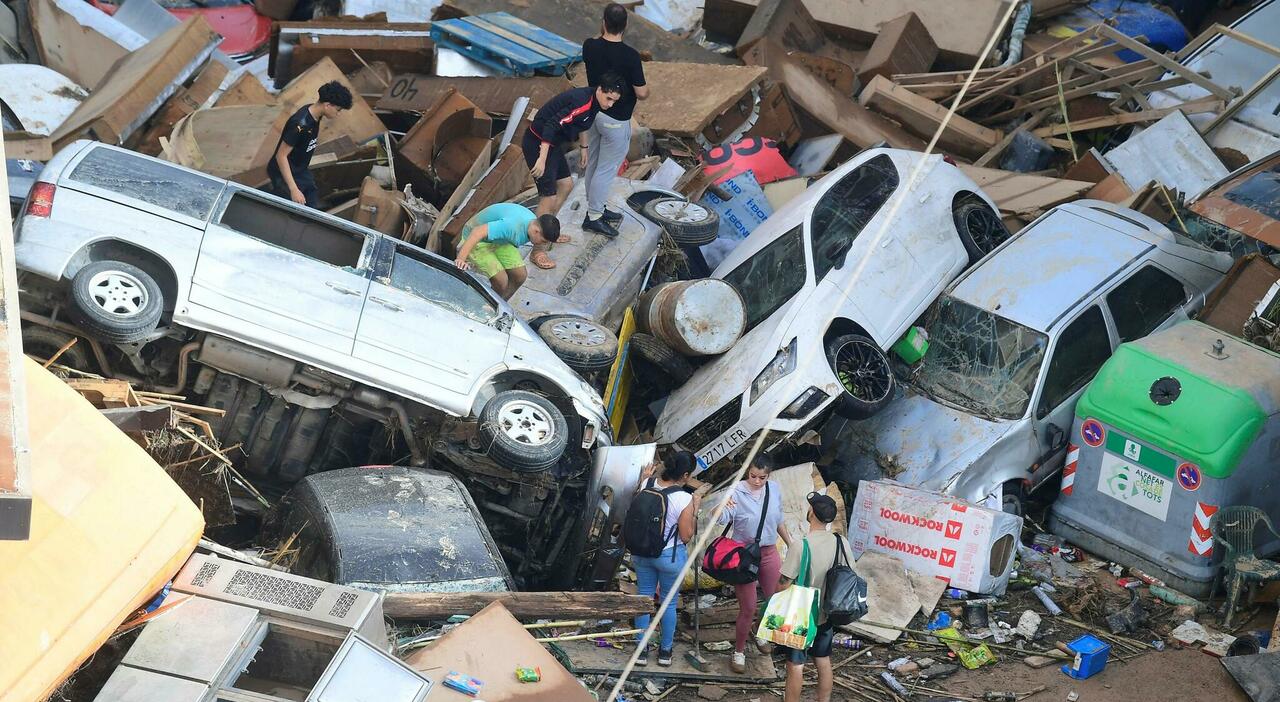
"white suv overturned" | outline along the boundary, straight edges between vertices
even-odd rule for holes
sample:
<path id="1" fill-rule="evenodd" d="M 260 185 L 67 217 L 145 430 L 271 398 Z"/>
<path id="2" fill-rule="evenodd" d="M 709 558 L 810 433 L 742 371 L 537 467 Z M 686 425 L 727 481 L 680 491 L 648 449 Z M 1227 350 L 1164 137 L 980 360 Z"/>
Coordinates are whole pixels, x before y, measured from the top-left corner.
<path id="1" fill-rule="evenodd" d="M 742 294 L 748 312 L 743 337 L 727 352 L 700 368 L 691 379 L 670 395 L 656 424 L 656 440 L 695 452 L 704 470 L 745 448 L 759 431 L 770 431 L 765 451 L 815 423 L 830 411 L 858 420 L 877 414 L 893 397 L 895 381 L 886 353 L 954 277 L 1009 237 L 994 205 L 967 176 L 940 156 L 882 148 L 866 150 L 814 184 L 767 219 L 718 266 L 711 277 L 728 281 Z M 880 240 L 875 238 L 895 201 L 901 201 L 895 220 Z M 906 189 L 907 178 L 923 158 L 922 175 L 913 189 Z M 826 363 L 798 364 L 798 359 L 826 359 Z"/>
<path id="2" fill-rule="evenodd" d="M 287 484 L 318 470 L 366 463 L 381 442 L 418 465 L 461 446 L 479 504 L 492 503 L 525 519 L 517 530 L 527 537 L 542 522 L 557 538 L 571 507 L 554 517 L 543 508 L 562 483 L 590 470 L 590 449 L 610 443 L 604 408 L 597 392 L 571 371 L 493 291 L 440 256 L 341 219 L 247 187 L 105 144 L 78 140 L 48 162 L 27 200 L 17 228 L 16 260 L 22 274 L 24 337 L 29 352 L 47 358 L 74 335 L 82 338 L 59 362 L 134 381 L 147 388 L 190 395 L 227 413 L 213 423 L 224 445 L 240 444 L 250 473 Z"/>

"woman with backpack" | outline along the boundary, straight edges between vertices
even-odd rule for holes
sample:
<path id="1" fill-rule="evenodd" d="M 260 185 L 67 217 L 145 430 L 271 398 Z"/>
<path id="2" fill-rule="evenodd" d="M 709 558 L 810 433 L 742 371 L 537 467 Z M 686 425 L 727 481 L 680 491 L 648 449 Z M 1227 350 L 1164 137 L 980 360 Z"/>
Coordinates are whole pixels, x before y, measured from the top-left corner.
<path id="1" fill-rule="evenodd" d="M 758 602 L 767 602 L 776 590 L 782 561 L 776 545 L 779 538 L 790 548 L 791 538 L 785 525 L 781 499 L 781 490 L 767 479 L 775 466 L 768 457 L 758 456 L 747 472 L 746 478 L 735 485 L 733 491 L 719 520 L 720 525 L 732 523 L 732 539 L 746 545 L 758 543 L 760 557 L 758 581 L 734 585 L 739 608 L 736 624 L 735 648 L 731 661 L 731 669 L 736 673 L 745 672 L 745 648 L 747 640 L 754 628 Z M 757 640 L 757 648 L 763 655 L 768 653 L 768 645 Z M 763 594 L 763 600 L 757 600 L 757 583 Z"/>
<path id="2" fill-rule="evenodd" d="M 637 595 L 653 597 L 660 586 L 663 597 L 677 587 L 676 579 L 687 559 L 686 545 L 694 534 L 696 517 L 702 497 L 685 490 L 696 464 L 694 456 L 686 450 L 672 453 L 665 461 L 652 462 L 642 474 L 639 492 L 633 497 L 624 522 L 623 536 L 637 575 Z M 676 625 L 676 608 L 673 604 L 664 611 L 660 622 L 661 638 L 658 655 L 658 665 L 671 666 Z M 651 615 L 643 615 L 635 619 L 636 629 L 647 629 Z M 641 652 L 636 664 L 642 666 L 647 665 L 648 650 Z"/>

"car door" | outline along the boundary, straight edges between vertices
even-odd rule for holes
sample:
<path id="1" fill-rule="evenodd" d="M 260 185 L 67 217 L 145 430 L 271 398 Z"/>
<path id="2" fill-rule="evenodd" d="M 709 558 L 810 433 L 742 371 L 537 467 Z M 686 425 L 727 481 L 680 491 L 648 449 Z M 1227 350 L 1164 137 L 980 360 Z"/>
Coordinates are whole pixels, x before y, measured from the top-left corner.
<path id="1" fill-rule="evenodd" d="M 882 154 L 873 158 L 848 173 L 822 195 L 815 206 L 809 223 L 810 241 L 816 281 L 820 289 L 826 284 L 845 296 L 858 310 L 857 317 L 880 344 L 892 343 L 895 330 L 910 318 L 920 296 L 912 292 L 911 287 L 934 286 L 932 282 L 922 280 L 919 266 L 894 231 L 888 229 L 881 237 L 878 225 L 868 226 L 896 191 L 900 183 L 899 175 L 891 157 Z"/>
<path id="2" fill-rule="evenodd" d="M 240 188 L 230 188 L 207 228 L 201 244 L 191 288 L 192 318 L 199 325 L 299 355 L 350 354 L 369 284 L 368 267 L 377 238 L 319 215 Z"/>
<path id="3" fill-rule="evenodd" d="M 472 279 L 447 263 L 408 245 L 386 243 L 393 248 L 386 273 L 373 281 L 356 336 L 354 357 L 396 374 L 401 385 L 413 388 L 446 409 L 463 414 L 470 410 L 463 401 L 490 370 L 503 364 L 509 339 L 507 330 L 500 329 L 502 313 L 497 303 Z"/>
<path id="4" fill-rule="evenodd" d="M 1151 262 L 1147 263 L 1107 293 L 1104 297 L 1121 344 L 1142 338 L 1157 330 L 1188 318 L 1187 309 L 1193 302 L 1193 295 L 1179 279 Z"/>
<path id="5" fill-rule="evenodd" d="M 1059 449 L 1071 426 L 1076 402 L 1085 388 L 1112 353 L 1115 346 L 1114 338 L 1099 301 L 1091 303 L 1065 324 L 1061 324 L 1039 385 L 1034 406 L 1033 425 L 1042 456 L 1051 451 Z"/>

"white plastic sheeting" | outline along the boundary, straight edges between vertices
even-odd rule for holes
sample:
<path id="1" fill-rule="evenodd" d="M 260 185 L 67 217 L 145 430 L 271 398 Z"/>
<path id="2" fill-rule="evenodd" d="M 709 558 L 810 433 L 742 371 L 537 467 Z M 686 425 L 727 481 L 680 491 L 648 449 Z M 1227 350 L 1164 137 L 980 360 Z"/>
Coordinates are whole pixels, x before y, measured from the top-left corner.
<path id="1" fill-rule="evenodd" d="M 25 130 L 41 136 L 49 136 L 78 107 L 88 95 L 88 91 L 54 70 L 36 64 L 9 64 L 0 66 L 0 99 L 16 116 Z"/>

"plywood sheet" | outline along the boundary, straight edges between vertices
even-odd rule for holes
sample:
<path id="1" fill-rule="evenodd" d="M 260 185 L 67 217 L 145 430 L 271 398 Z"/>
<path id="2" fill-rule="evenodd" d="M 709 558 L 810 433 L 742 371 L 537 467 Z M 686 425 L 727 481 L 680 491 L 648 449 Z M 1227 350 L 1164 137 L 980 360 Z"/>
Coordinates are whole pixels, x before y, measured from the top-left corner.
<path id="1" fill-rule="evenodd" d="M 302 106 L 315 102 L 318 97 L 317 91 L 321 85 L 336 80 L 351 90 L 351 84 L 330 58 L 323 58 L 292 81 L 276 98 L 280 113 L 274 128 L 277 135 L 289 117 Z M 384 132 L 385 128 L 381 121 L 364 100 L 353 91 L 353 105 L 351 109 L 342 111 L 336 118 L 322 120 L 318 142 L 322 144 L 346 136 L 358 145 L 373 138 Z"/>
<path id="2" fill-rule="evenodd" d="M 1227 176 L 1229 172 L 1182 112 L 1174 112 L 1105 154 L 1106 159 L 1122 177 L 1130 189 L 1137 190 L 1152 180 L 1193 197 Z"/>
<path id="3" fill-rule="evenodd" d="M 116 62 L 146 42 L 142 37 L 113 18 L 88 4 L 77 0 L 29 0 L 28 16 L 39 53 L 40 62 L 88 89 L 96 87 Z"/>
<path id="4" fill-rule="evenodd" d="M 270 94 L 260 80 L 252 72 L 244 71 L 215 99 L 214 106 L 257 105 L 267 105 L 274 104 L 276 98 Z"/>
<path id="5" fill-rule="evenodd" d="M 720 66 L 691 63 L 665 63 L 651 62 L 644 65 L 646 83 L 655 87 L 648 100 L 638 101 L 634 115 L 639 122 L 656 132 L 663 132 L 680 136 L 692 136 L 702 131 L 718 116 L 742 97 L 765 75 L 767 69 L 757 66 Z"/>
<path id="6" fill-rule="evenodd" d="M 266 166 L 278 138 L 274 125 L 278 117 L 278 108 L 273 106 L 248 105 L 199 109 L 176 124 L 169 144 L 168 159 L 183 165 L 219 177 L 228 178 Z"/>
<path id="7" fill-rule="evenodd" d="M 120 144 L 148 119 L 214 51 L 221 38 L 199 14 L 194 16 L 116 62 L 104 80 L 62 125 L 51 135 L 58 149 L 87 132 L 100 140 Z"/>
<path id="8" fill-rule="evenodd" d="M 960 165 L 961 171 L 976 182 L 988 196 L 992 198 L 1003 213 L 1035 215 L 1059 204 L 1077 199 L 1093 187 L 1095 183 L 1062 179 L 966 165 Z"/>
<path id="9" fill-rule="evenodd" d="M 484 684 L 478 697 L 490 702 L 518 700 L 522 702 L 593 702 L 593 697 L 500 603 L 496 601 L 427 647 L 408 656 L 405 662 L 437 683 L 429 695 L 432 702 L 446 702 L 477 699 L 442 686 L 441 680 L 449 671 L 457 671 L 482 680 Z M 539 683 L 520 683 L 513 672 L 518 667 L 536 667 L 541 669 L 542 679 Z"/>
<path id="10" fill-rule="evenodd" d="M 883 76 L 875 76 L 859 96 L 859 103 L 892 118 L 917 136 L 929 139 L 945 119 L 948 110 L 941 105 L 897 85 Z M 972 156 L 981 155 L 998 143 L 1003 135 L 998 131 L 987 128 L 958 115 L 952 115 L 938 140 L 943 149 Z"/>
<path id="11" fill-rule="evenodd" d="M 375 105 L 380 110 L 424 112 L 441 99 L 453 87 L 487 113 L 505 115 L 509 113 L 516 99 L 520 97 L 530 97 L 530 107 L 537 108 L 559 93 L 572 88 L 573 84 L 563 76 L 522 78 L 480 77 L 446 77 L 407 73 L 395 76 Z"/>

